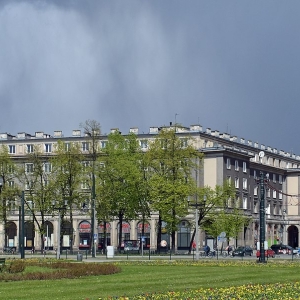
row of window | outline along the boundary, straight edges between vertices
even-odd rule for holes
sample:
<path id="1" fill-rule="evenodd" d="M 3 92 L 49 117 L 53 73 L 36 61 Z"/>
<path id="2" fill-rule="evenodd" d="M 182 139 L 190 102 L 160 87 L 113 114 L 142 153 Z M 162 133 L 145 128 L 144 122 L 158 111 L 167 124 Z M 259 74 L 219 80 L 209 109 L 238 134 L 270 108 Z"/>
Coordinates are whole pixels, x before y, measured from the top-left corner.
<path id="1" fill-rule="evenodd" d="M 269 156 L 266 156 L 262 158 L 260 158 L 258 154 L 255 154 L 255 156 L 252 160 L 255 162 L 260 162 L 267 165 L 282 168 L 288 168 L 286 169 L 293 168 L 300 168 L 300 164 L 293 163 L 280 160 L 281 159 L 276 159 Z"/>
<path id="2" fill-rule="evenodd" d="M 239 171 L 240 163 L 240 161 L 239 160 L 235 160 L 235 164 L 234 164 L 236 172 L 237 171 Z M 246 162 L 242 162 L 242 168 L 244 173 L 248 172 L 247 171 L 247 164 Z M 228 157 L 226 163 L 227 169 L 231 169 L 231 159 L 229 158 Z"/>
<path id="3" fill-rule="evenodd" d="M 51 143 L 45 143 L 44 146 L 44 152 L 47 153 L 51 153 L 53 150 L 53 144 Z M 84 153 L 85 152 L 90 150 L 90 142 L 81 142 L 81 149 Z M 26 153 L 33 153 L 34 151 L 34 144 L 26 144 Z M 8 150 L 9 154 L 16 154 L 16 145 L 8 145 Z M 146 140 L 141 140 L 140 142 L 140 146 L 143 150 L 144 149 L 148 148 L 148 141 Z M 105 148 L 107 143 L 107 141 L 101 141 L 100 144 L 101 144 L 101 148 Z M 67 152 L 70 148 L 70 143 L 65 143 L 65 149 Z M 186 143 L 183 145 L 186 145 L 187 141 Z"/>
<path id="4" fill-rule="evenodd" d="M 48 143 L 44 144 L 44 152 L 47 153 L 52 153 L 53 149 L 53 144 L 51 143 Z M 82 142 L 81 145 L 82 152 L 89 151 L 90 147 L 90 143 L 88 142 Z M 16 154 L 16 145 L 8 145 L 8 150 L 9 154 Z M 27 144 L 26 147 L 26 153 L 33 153 L 34 151 L 34 144 Z M 65 143 L 65 149 L 67 152 L 70 148 L 70 143 Z M 106 143 L 107 142 L 102 142 L 102 147 L 105 147 Z"/>
<path id="5" fill-rule="evenodd" d="M 53 149 L 53 144 L 51 143 L 45 143 L 44 146 L 44 152 L 47 153 L 51 153 Z M 81 142 L 81 148 L 83 152 L 91 150 L 90 149 L 90 142 Z M 139 141 L 141 149 L 147 149 L 148 147 L 148 140 L 144 139 Z M 26 147 L 26 153 L 33 153 L 34 151 L 34 144 L 27 144 Z M 16 154 L 16 145 L 8 145 L 10 155 L 11 154 Z M 188 140 L 183 138 L 180 138 L 182 147 L 187 147 L 188 145 Z M 107 141 L 100 141 L 101 148 L 105 148 L 107 143 Z M 70 143 L 65 143 L 65 148 L 67 152 L 70 148 Z M 163 142 L 162 140 L 162 147 L 164 147 Z"/>
<path id="6" fill-rule="evenodd" d="M 249 201 L 247 196 L 243 196 L 242 199 L 242 208 L 246 210 L 246 209 L 250 208 L 248 206 Z M 272 214 L 281 214 L 281 206 L 278 206 L 275 204 L 272 206 L 273 208 Z M 238 197 L 237 197 L 235 202 L 230 202 L 229 200 L 228 206 L 232 208 L 240 202 L 236 201 L 240 198 Z M 271 214 L 271 205 L 269 202 L 266 206 L 266 214 Z M 254 213 L 258 213 L 258 204 L 256 203 L 254 203 L 253 210 Z M 281 200 L 282 198 L 282 193 L 281 195 Z M 280 196 L 279 197 L 280 199 Z"/>
<path id="7" fill-rule="evenodd" d="M 277 175 L 278 177 L 278 181 L 281 185 L 283 182 L 283 178 L 281 174 L 271 174 L 272 176 L 272 181 L 275 183 L 277 180 Z M 232 164 L 231 163 L 231 159 L 229 158 L 227 158 L 226 162 L 226 166 L 228 170 L 231 169 Z M 237 171 L 239 171 L 240 163 L 241 163 L 239 160 L 235 160 L 235 164 L 234 164 L 236 172 Z M 242 168 L 243 172 L 246 173 L 247 173 L 247 164 L 246 162 L 242 162 Z M 256 180 L 257 179 L 259 175 L 257 171 L 255 170 L 253 170 L 253 176 Z"/>
<path id="8" fill-rule="evenodd" d="M 52 171 L 52 164 L 49 162 L 45 162 L 43 165 L 43 171 L 46 173 L 51 173 Z M 32 163 L 26 163 L 25 166 L 25 171 L 28 175 L 29 174 L 34 172 L 34 164 Z M 86 169 L 90 166 L 90 162 L 86 161 L 82 162 L 82 164 L 83 170 L 88 170 Z"/>
<path id="9" fill-rule="evenodd" d="M 239 189 L 240 187 L 240 178 L 236 177 L 234 179 L 234 185 L 236 189 Z M 243 178 L 243 184 L 242 186 L 243 190 L 247 190 L 248 192 L 248 182 L 247 178 Z M 258 191 L 259 187 L 256 185 L 254 188 L 253 192 L 254 196 L 256 196 L 258 195 Z M 268 188 L 266 190 L 266 195 L 269 199 L 271 196 L 271 190 L 272 189 Z M 272 190 L 272 195 L 275 200 L 277 197 L 277 192 L 276 190 Z M 278 195 L 279 199 L 282 200 L 282 192 L 280 191 L 279 190 Z M 232 176 L 227 176 L 227 179 L 230 184 L 232 182 L 231 177 Z"/>

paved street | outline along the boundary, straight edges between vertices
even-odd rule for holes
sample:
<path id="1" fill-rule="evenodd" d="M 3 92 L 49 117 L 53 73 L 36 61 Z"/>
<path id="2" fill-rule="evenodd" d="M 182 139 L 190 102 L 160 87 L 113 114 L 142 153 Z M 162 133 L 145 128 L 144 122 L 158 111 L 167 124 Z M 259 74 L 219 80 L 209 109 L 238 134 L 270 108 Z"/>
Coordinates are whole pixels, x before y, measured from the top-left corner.
<path id="1" fill-rule="evenodd" d="M 192 260 L 190 261 L 196 260 L 196 256 L 192 254 L 178 255 L 171 255 L 167 254 L 161 255 L 150 255 L 146 254 L 142 256 L 143 255 L 135 255 L 117 254 L 112 258 L 108 258 L 104 255 L 98 253 L 95 258 L 85 252 L 81 252 L 78 257 L 78 253 L 71 255 L 65 252 L 63 252 L 60 258 L 72 260 L 79 261 L 92 262 L 103 262 L 124 261 L 131 260 L 129 261 L 152 260 Z M 224 260 L 228 261 L 247 260 L 257 260 L 256 256 L 250 256 L 242 257 L 238 256 L 234 257 L 224 257 L 221 255 L 210 257 L 199 257 L 199 260 Z M 300 257 L 295 255 L 276 255 L 275 258 L 266 258 L 266 261 L 279 260 L 291 260 L 300 261 Z M 56 255 L 53 253 L 42 255 L 37 253 L 33 254 L 25 252 L 25 259 L 36 258 L 56 258 Z M 11 255 L 1 254 L 0 257 L 11 258 L 20 258 L 20 254 Z"/>

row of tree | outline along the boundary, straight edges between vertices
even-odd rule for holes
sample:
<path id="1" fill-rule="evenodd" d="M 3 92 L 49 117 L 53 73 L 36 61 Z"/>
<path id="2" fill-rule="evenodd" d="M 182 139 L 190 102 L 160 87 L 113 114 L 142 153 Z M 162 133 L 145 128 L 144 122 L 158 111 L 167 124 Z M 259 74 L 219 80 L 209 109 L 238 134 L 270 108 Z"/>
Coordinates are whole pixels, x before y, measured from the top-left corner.
<path id="1" fill-rule="evenodd" d="M 2 145 L 0 152 L 0 180 L 2 177 L 1 202 L 1 217 L 6 227 L 8 216 L 8 211 L 14 203 L 21 190 L 26 189 L 25 206 L 30 212 L 40 235 L 42 248 L 44 242 L 46 217 L 54 214 L 53 199 L 56 206 L 63 206 L 66 200 L 69 208 L 63 211 L 62 218 L 67 217 L 73 225 L 73 214 L 95 205 L 96 217 L 98 224 L 103 222 L 105 231 L 107 222 L 114 220 L 119 220 L 119 229 L 118 246 L 121 247 L 122 239 L 122 222 L 141 218 L 143 224 L 154 212 L 158 214 L 157 237 L 157 247 L 160 246 L 162 221 L 166 222 L 168 231 L 171 236 L 171 249 L 175 251 L 175 236 L 180 220 L 188 215 L 191 210 L 190 204 L 196 204 L 199 211 L 198 225 L 205 229 L 212 237 L 217 237 L 222 231 L 226 232 L 228 237 L 236 237 L 238 233 L 249 221 L 236 206 L 228 207 L 228 201 L 236 199 L 235 192 L 230 183 L 215 187 L 199 187 L 196 179 L 203 160 L 203 154 L 194 148 L 192 139 L 187 137 L 180 139 L 176 133 L 176 128 L 164 128 L 150 141 L 142 141 L 147 144 L 147 151 L 143 151 L 136 135 L 132 133 L 123 136 L 118 130 L 108 135 L 105 147 L 100 147 L 101 132 L 99 123 L 90 119 L 81 125 L 85 133 L 87 145 L 83 153 L 81 143 L 59 140 L 54 146 L 53 155 L 47 156 L 37 146 L 21 160 L 15 161 L 9 156 L 7 147 Z M 195 233 L 194 229 L 190 244 L 191 249 Z M 85 213 L 92 213 L 89 208 Z M 72 246 L 73 233 L 70 237 Z"/>

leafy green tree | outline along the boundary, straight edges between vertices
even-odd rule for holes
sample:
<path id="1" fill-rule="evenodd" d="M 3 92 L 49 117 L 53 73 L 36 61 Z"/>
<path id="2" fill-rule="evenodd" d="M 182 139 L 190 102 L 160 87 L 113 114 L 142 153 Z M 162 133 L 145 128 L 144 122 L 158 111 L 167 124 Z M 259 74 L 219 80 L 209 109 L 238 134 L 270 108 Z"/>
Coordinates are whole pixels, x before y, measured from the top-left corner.
<path id="1" fill-rule="evenodd" d="M 164 220 L 167 225 L 167 230 L 171 235 L 171 250 L 175 251 L 175 236 L 179 220 L 186 215 L 188 210 L 187 205 L 187 198 L 195 189 L 195 180 L 192 176 L 191 171 L 196 165 L 196 161 L 201 160 L 203 155 L 193 147 L 193 140 L 188 138 L 180 139 L 176 134 L 175 129 L 162 129 L 153 141 L 149 146 L 149 150 L 146 155 L 148 156 L 150 177 L 150 190 L 151 208 L 159 213 L 159 219 L 157 231 L 157 250 L 160 251 L 161 233 L 161 225 Z"/>
<path id="2" fill-rule="evenodd" d="M 100 123 L 95 120 L 86 120 L 85 122 L 80 124 L 80 127 L 84 129 L 84 133 L 87 138 L 88 144 L 85 150 L 87 150 L 88 154 L 88 158 L 91 163 L 90 168 L 86 168 L 86 174 L 90 176 L 91 198 L 91 218 L 92 222 L 91 227 L 92 227 L 90 239 L 92 241 L 91 245 L 92 256 L 95 257 L 94 237 L 95 223 L 95 219 L 97 215 L 96 192 L 96 178 L 95 174 L 96 170 L 96 161 L 100 151 L 100 147 L 99 143 L 101 131 Z"/>
<path id="3" fill-rule="evenodd" d="M 244 215 L 243 210 L 239 208 L 239 201 L 236 201 L 234 207 L 229 207 L 227 202 L 231 202 L 235 197 L 235 191 L 233 187 L 225 183 L 225 192 L 220 202 L 219 201 L 220 206 L 216 206 L 203 218 L 203 222 L 202 226 L 205 231 L 211 236 L 215 238 L 219 236 L 221 232 L 225 232 L 227 237 L 231 237 L 236 239 L 238 235 L 241 231 L 243 227 L 248 225 L 250 220 L 248 216 Z"/>
<path id="4" fill-rule="evenodd" d="M 3 243 L 6 248 L 7 245 L 7 220 L 8 212 L 12 209 L 14 209 L 16 197 L 20 196 L 20 191 L 19 187 L 15 184 L 16 168 L 15 164 L 9 155 L 8 151 L 8 147 L 5 145 L 1 145 L 0 152 L 0 185 L 1 183 L 0 190 L 0 212 L 1 210 L 0 218 L 2 219 L 5 233 L 3 237 L 5 242 Z"/>
<path id="5" fill-rule="evenodd" d="M 131 220 L 137 217 L 140 207 L 140 198 L 139 185 L 141 178 L 141 171 L 140 164 L 142 152 L 141 154 L 138 141 L 135 134 L 130 134 L 126 136 L 121 135 L 118 131 L 113 133 L 109 134 L 106 146 L 103 150 L 103 154 L 99 159 L 97 174 L 99 178 L 99 183 L 97 186 L 97 193 L 99 196 L 97 199 L 98 204 L 102 211 L 98 213 L 98 218 L 99 218 L 106 222 L 110 219 L 115 218 L 119 219 L 119 225 L 118 248 L 120 249 L 122 241 L 122 224 L 124 220 Z"/>
<path id="6" fill-rule="evenodd" d="M 34 147 L 33 152 L 26 155 L 25 162 L 19 169 L 18 178 L 25 188 L 25 197 L 24 202 L 26 210 L 32 215 L 33 222 L 37 227 L 37 231 L 40 235 L 42 249 L 44 249 L 45 225 L 45 217 L 52 213 L 52 199 L 59 199 L 60 196 L 53 181 L 53 177 L 51 175 L 51 165 L 48 157 L 42 154 L 38 146 Z"/>
<path id="7" fill-rule="evenodd" d="M 84 180 L 84 158 L 79 144 L 74 142 L 68 142 L 58 141 L 55 150 L 55 155 L 50 159 L 51 167 L 51 174 L 53 189 L 55 191 L 56 199 L 55 199 L 60 207 L 64 206 L 64 201 L 67 200 L 71 226 L 70 241 L 70 249 L 73 250 L 73 210 L 76 209 L 81 208 L 83 202 L 85 202 L 86 195 L 81 192 L 81 185 Z M 62 210 L 62 220 L 67 212 L 67 210 Z M 61 222 L 61 229 L 60 231 L 63 235 L 63 222 Z"/>
<path id="8" fill-rule="evenodd" d="M 248 226 L 251 220 L 250 216 L 245 215 L 243 209 L 240 208 L 240 201 L 237 200 L 234 207 L 233 208 L 229 208 L 228 207 L 226 216 L 225 221 L 224 231 L 228 237 L 234 238 L 237 244 L 237 239 L 239 234 L 244 228 Z"/>
<path id="9" fill-rule="evenodd" d="M 227 205 L 228 199 L 234 196 L 235 192 L 234 188 L 226 182 L 223 186 L 217 185 L 214 189 L 208 186 L 202 187 L 198 187 L 195 189 L 195 193 L 192 198 L 190 196 L 189 206 L 198 209 L 198 226 L 204 228 L 208 233 L 214 237 L 216 237 L 223 231 L 218 232 L 221 224 L 213 222 L 216 217 L 219 213 L 224 211 L 224 209 Z M 191 251 L 193 241 L 194 241 L 196 230 L 195 227 L 190 241 L 190 247 L 189 251 Z"/>

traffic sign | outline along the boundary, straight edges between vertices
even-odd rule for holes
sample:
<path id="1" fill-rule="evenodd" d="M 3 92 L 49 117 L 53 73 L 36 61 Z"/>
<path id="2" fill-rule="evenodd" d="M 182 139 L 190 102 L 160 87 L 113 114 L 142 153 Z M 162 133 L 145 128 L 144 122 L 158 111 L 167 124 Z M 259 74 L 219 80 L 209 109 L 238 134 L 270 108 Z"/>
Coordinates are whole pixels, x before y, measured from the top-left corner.
<path id="1" fill-rule="evenodd" d="M 221 232 L 220 236 L 221 238 L 225 238 L 226 236 L 226 232 Z"/>

